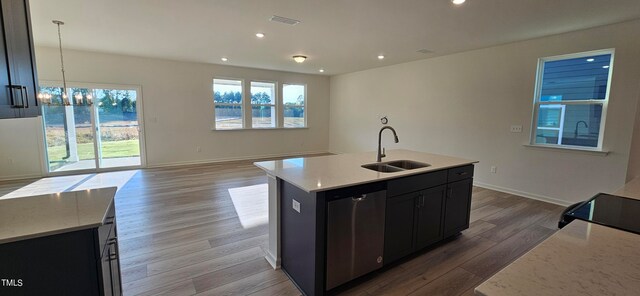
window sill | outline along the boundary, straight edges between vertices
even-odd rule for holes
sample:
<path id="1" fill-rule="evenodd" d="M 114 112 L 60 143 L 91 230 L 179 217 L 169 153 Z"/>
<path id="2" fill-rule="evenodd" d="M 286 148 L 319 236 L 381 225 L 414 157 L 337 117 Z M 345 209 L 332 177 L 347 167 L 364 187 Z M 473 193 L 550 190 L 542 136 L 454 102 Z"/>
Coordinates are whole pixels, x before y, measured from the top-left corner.
<path id="1" fill-rule="evenodd" d="M 581 153 L 595 155 L 603 156 L 607 156 L 610 152 L 611 151 L 605 150 L 601 150 L 584 148 L 576 147 L 558 146 L 546 145 L 540 145 L 524 144 L 523 146 L 530 148 L 539 149 L 544 149 L 560 151 Z"/>
<path id="2" fill-rule="evenodd" d="M 211 128 L 212 131 L 217 132 L 223 132 L 243 131 L 247 131 L 274 130 L 302 130 L 309 129 L 309 127 L 303 127 L 287 128 L 278 127 L 274 128 L 248 128 L 228 129 L 221 129 Z"/>

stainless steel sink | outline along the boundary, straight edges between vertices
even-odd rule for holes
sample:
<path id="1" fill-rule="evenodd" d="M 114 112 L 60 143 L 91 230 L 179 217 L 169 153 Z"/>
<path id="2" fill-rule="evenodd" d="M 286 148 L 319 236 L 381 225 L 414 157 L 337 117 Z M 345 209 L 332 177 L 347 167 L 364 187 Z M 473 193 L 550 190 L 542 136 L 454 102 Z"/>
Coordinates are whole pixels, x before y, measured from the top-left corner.
<path id="1" fill-rule="evenodd" d="M 422 168 L 430 166 L 430 164 L 408 160 L 395 160 L 397 161 L 382 162 L 378 163 L 374 163 L 362 165 L 363 168 L 385 173 L 399 172 L 402 171 L 415 169 Z"/>
<path id="2" fill-rule="evenodd" d="M 403 171 L 404 169 L 396 167 L 381 163 L 374 163 L 370 164 L 362 165 L 363 168 L 385 173 L 398 172 Z"/>
<path id="3" fill-rule="evenodd" d="M 424 163 L 408 160 L 397 160 L 399 161 L 394 161 L 386 162 L 386 165 L 387 164 L 394 167 L 398 167 L 406 170 L 410 170 L 414 169 L 427 167 L 431 165 L 429 164 Z"/>

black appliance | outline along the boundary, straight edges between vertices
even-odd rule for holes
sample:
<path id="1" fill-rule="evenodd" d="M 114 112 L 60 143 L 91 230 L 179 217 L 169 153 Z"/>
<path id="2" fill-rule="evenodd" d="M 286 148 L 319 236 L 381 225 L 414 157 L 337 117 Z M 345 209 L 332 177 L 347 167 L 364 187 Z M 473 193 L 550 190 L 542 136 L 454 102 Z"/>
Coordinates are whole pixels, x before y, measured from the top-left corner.
<path id="1" fill-rule="evenodd" d="M 618 229 L 638 234 L 640 234 L 640 200 L 603 193 L 599 193 L 589 200 L 571 205 L 563 212 L 558 223 L 558 227 L 562 228 L 574 220 L 577 219 Z"/>

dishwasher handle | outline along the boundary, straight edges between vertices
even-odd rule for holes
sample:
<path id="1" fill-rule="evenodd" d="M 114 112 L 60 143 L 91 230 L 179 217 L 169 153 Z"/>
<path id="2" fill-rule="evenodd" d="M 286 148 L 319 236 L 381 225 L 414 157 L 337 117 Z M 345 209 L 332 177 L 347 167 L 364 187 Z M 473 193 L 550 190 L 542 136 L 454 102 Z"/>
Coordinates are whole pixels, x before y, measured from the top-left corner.
<path id="1" fill-rule="evenodd" d="M 352 197 L 352 200 L 355 202 L 359 202 L 365 200 L 367 198 L 367 194 L 362 194 L 358 197 Z"/>

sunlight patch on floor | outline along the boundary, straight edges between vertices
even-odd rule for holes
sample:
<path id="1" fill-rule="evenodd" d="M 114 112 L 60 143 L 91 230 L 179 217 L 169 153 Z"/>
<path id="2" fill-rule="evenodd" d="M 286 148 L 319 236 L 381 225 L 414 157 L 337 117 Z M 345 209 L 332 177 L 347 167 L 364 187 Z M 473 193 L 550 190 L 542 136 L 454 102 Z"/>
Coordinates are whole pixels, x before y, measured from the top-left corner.
<path id="1" fill-rule="evenodd" d="M 266 183 L 251 186 L 239 187 L 228 189 L 230 195 L 236 212 L 239 218 L 241 224 L 244 229 L 263 225 L 268 223 L 268 186 Z"/>
<path id="2" fill-rule="evenodd" d="M 109 172 L 94 174 L 87 174 L 64 176 L 59 176 L 40 179 L 32 183 L 11 192 L 0 197 L 0 199 L 5 199 L 41 195 L 69 191 L 75 191 L 98 188 L 117 186 L 119 191 L 139 170 L 130 170 L 128 171 Z"/>

